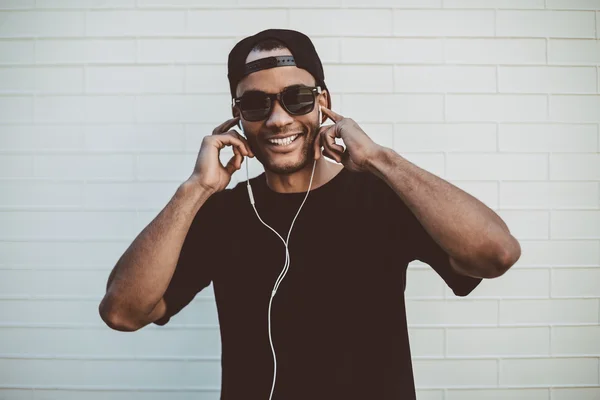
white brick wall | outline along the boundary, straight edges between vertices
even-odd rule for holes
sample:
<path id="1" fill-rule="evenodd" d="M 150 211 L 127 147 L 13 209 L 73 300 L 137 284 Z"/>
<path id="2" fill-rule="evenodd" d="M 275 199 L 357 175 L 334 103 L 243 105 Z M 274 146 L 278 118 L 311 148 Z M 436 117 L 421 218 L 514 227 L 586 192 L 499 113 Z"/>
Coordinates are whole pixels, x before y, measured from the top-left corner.
<path id="1" fill-rule="evenodd" d="M 477 197 L 500 214 L 522 245 L 522 256 L 513 269 L 499 279 L 484 281 L 468 298 L 456 298 L 430 267 L 416 262 L 409 267 L 406 296 L 416 382 L 419 400 L 590 400 L 600 398 L 600 6 L 599 0 L 353 0 L 269 1 L 263 0 L 0 0 L 0 399 L 218 399 L 220 381 L 220 342 L 217 313 L 211 288 L 203 292 L 166 327 L 149 326 L 131 335 L 109 330 L 96 313 L 110 269 L 136 235 L 156 215 L 191 171 L 202 137 L 230 116 L 226 66 L 228 50 L 241 38 L 270 27 L 298 29 L 311 36 L 323 60 L 334 110 L 355 119 L 374 140 Z M 244 169 L 234 175 L 231 185 L 246 178 Z M 263 171 L 254 159 L 250 163 L 253 176 Z"/>

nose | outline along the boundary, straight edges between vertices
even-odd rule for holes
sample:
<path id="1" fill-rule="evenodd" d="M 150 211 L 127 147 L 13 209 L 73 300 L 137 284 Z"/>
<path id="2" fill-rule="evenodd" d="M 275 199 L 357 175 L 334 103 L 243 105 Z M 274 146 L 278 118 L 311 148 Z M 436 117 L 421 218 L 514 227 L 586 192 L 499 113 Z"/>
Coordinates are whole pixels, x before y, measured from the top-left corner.
<path id="1" fill-rule="evenodd" d="M 276 99 L 273 104 L 272 110 L 265 124 L 266 126 L 270 128 L 274 131 L 279 131 L 285 126 L 293 123 L 294 121 L 293 117 L 281 106 L 280 102 Z"/>

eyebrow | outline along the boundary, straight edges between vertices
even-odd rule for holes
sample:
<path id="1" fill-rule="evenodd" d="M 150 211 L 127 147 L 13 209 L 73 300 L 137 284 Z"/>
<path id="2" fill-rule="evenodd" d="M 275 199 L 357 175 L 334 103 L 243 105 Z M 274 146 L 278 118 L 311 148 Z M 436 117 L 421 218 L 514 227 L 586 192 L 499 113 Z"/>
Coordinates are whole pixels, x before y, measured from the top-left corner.
<path id="1" fill-rule="evenodd" d="M 302 84 L 292 84 L 294 85 L 290 85 L 283 88 L 282 91 L 292 87 L 309 87 L 312 85 Z M 251 92 L 266 92 L 258 88 L 256 88 L 252 87 L 254 88 L 249 88 L 242 93 L 242 96 L 244 93 Z"/>

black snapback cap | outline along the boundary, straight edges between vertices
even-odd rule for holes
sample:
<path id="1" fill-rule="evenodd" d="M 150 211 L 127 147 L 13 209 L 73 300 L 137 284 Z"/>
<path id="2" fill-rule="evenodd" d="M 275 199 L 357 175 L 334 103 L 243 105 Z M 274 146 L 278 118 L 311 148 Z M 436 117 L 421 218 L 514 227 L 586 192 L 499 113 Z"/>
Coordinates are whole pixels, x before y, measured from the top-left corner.
<path id="1" fill-rule="evenodd" d="M 259 70 L 276 67 L 293 65 L 306 70 L 313 75 L 318 86 L 323 90 L 327 89 L 324 79 L 324 70 L 320 59 L 312 42 L 309 37 L 302 33 L 294 30 L 282 29 L 267 29 L 256 34 L 245 38 L 238 42 L 229 53 L 228 62 L 228 77 L 230 85 L 230 90 L 232 98 L 236 98 L 236 88 L 241 79 L 251 73 Z M 275 56 L 259 59 L 246 64 L 245 60 L 253 47 L 266 39 L 275 39 L 283 43 L 291 52 L 293 56 Z M 328 108 L 331 108 L 331 96 L 328 96 Z"/>

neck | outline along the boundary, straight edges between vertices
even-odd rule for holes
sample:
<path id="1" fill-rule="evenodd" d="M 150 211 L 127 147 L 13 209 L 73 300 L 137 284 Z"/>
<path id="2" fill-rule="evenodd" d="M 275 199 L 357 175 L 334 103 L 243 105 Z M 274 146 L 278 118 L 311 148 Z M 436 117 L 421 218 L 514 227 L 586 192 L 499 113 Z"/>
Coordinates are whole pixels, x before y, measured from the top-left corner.
<path id="1" fill-rule="evenodd" d="M 291 174 L 278 174 L 265 170 L 266 181 L 269 188 L 278 193 L 296 193 L 307 192 L 309 185 L 314 161 L 307 164 L 303 169 Z M 311 187 L 311 190 L 318 188 L 331 180 L 340 170 L 344 168 L 342 164 L 337 164 L 326 160 L 323 156 L 317 159 Z"/>

